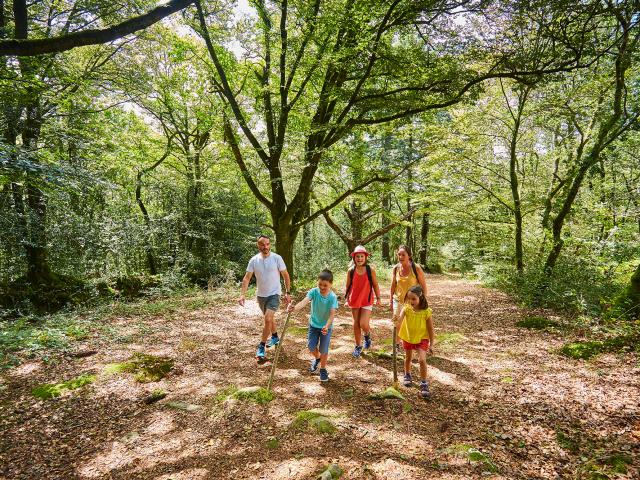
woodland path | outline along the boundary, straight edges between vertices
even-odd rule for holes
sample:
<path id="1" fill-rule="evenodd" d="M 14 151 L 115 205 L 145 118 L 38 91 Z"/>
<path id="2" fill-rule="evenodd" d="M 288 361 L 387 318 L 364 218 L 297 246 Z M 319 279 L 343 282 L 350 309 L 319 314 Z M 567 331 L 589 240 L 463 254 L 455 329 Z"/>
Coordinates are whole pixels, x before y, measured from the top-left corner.
<path id="1" fill-rule="evenodd" d="M 1 373 L 0 381 L 0 478 L 13 479 L 260 479 L 309 479 L 330 462 L 344 468 L 343 479 L 587 478 L 590 467 L 611 473 L 610 456 L 616 452 L 635 459 L 626 474 L 614 478 L 638 478 L 640 451 L 640 362 L 634 355 L 602 355 L 588 362 L 567 359 L 554 352 L 565 340 L 560 332 L 531 331 L 514 326 L 519 319 L 540 313 L 518 308 L 508 296 L 464 279 L 428 275 L 429 297 L 439 340 L 428 367 L 433 397 L 429 402 L 419 398 L 417 388 L 401 388 L 405 401 L 371 401 L 366 396 L 392 385 L 391 360 L 373 357 L 351 358 L 353 345 L 350 313 L 342 307 L 336 320 L 329 363 L 330 380 L 326 385 L 307 372 L 309 356 L 305 348 L 306 315 L 300 314 L 287 338 L 275 382 L 275 399 L 265 405 L 235 400 L 218 402 L 215 395 L 228 386 L 266 385 L 270 366 L 257 366 L 253 357 L 261 320 L 253 300 L 243 308 L 230 302 L 190 311 L 109 319 L 127 341 L 101 340 L 99 334 L 82 342 L 82 348 L 95 348 L 98 354 L 85 358 L 67 358 L 49 365 L 31 361 Z M 140 384 L 130 374 L 102 375 L 106 364 L 125 361 L 134 351 L 171 356 L 177 364 L 173 372 L 159 382 Z M 41 401 L 31 396 L 31 389 L 40 383 L 61 381 L 86 372 L 97 373 L 96 382 L 52 400 Z M 333 435 L 290 427 L 298 412 L 322 408 L 338 429 Z M 391 323 L 387 307 L 373 312 L 374 349 L 390 349 Z M 168 392 L 167 398 L 148 406 L 140 401 L 158 387 Z M 168 408 L 169 401 L 183 400 L 193 411 Z M 483 455 L 470 457 L 469 447 L 478 448 Z"/>

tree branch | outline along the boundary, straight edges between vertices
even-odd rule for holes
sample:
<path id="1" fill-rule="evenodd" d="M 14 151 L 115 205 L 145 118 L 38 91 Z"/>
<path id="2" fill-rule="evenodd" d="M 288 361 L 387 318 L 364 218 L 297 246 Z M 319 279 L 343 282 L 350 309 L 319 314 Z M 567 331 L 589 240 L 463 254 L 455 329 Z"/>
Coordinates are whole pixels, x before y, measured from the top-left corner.
<path id="1" fill-rule="evenodd" d="M 13 39 L 0 41 L 0 56 L 14 55 L 19 56 L 32 56 L 66 51 L 81 46 L 107 43 L 145 28 L 172 14 L 185 8 L 195 0 L 171 0 L 165 4 L 157 7 L 142 15 L 132 18 L 121 23 L 104 29 L 91 29 L 51 38 L 35 39 Z"/>

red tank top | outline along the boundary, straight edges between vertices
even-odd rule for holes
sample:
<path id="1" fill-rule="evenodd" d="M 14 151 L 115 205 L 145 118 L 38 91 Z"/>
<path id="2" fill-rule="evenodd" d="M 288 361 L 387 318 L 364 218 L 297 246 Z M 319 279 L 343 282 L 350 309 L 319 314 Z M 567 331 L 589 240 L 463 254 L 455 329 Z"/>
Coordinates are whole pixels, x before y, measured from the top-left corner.
<path id="1" fill-rule="evenodd" d="M 369 306 L 373 304 L 373 294 L 371 290 L 371 286 L 366 271 L 359 275 L 357 271 L 354 272 L 351 289 L 350 288 L 348 303 L 351 308 L 360 308 L 365 306 Z"/>

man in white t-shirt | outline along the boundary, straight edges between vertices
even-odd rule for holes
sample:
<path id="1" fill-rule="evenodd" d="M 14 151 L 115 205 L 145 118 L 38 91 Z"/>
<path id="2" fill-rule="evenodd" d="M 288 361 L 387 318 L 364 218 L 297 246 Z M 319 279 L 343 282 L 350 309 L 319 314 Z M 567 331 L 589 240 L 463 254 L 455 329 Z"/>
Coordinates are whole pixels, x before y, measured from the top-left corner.
<path id="1" fill-rule="evenodd" d="M 270 252 L 270 238 L 264 235 L 259 235 L 257 242 L 259 253 L 250 259 L 242 283 L 239 304 L 244 306 L 246 292 L 251 278 L 255 273 L 257 286 L 257 301 L 264 315 L 264 325 L 260 344 L 257 349 L 256 356 L 259 360 L 265 358 L 265 347 L 276 346 L 279 342 L 274 316 L 279 307 L 281 291 L 280 276 L 282 276 L 285 286 L 285 302 L 290 304 L 290 278 L 283 260 L 280 255 Z M 267 339 L 271 333 L 271 338 L 267 344 Z"/>

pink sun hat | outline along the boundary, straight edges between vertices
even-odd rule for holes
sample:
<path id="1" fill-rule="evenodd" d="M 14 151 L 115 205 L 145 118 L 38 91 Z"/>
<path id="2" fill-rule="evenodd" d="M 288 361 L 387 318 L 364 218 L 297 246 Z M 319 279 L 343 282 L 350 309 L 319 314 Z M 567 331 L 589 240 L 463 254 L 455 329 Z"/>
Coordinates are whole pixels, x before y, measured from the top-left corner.
<path id="1" fill-rule="evenodd" d="M 368 257 L 370 254 L 363 245 L 359 245 L 357 246 L 356 246 L 354 250 L 350 255 L 352 258 L 355 257 L 356 254 L 361 253 L 366 255 L 364 256 Z"/>

